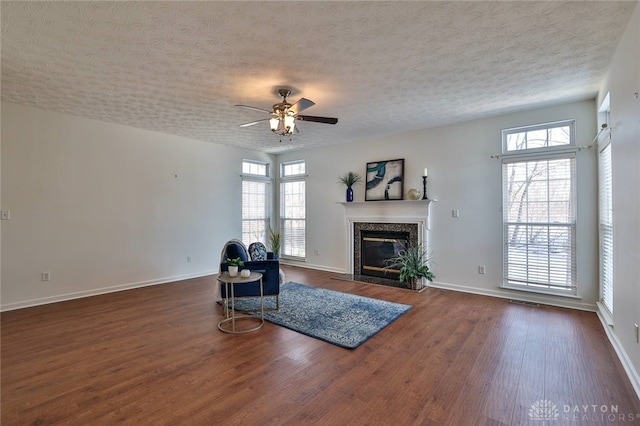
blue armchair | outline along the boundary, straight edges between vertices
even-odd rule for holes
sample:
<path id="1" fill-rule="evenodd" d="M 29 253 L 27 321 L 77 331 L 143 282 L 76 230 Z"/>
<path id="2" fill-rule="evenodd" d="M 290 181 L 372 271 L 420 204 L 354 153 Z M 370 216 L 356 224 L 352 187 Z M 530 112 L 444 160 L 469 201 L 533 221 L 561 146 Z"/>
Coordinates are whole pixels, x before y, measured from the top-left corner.
<path id="1" fill-rule="evenodd" d="M 265 297 L 275 297 L 275 310 L 279 309 L 280 273 L 279 260 L 274 258 L 273 253 L 267 253 L 266 260 L 250 260 L 249 253 L 245 245 L 239 240 L 234 239 L 227 242 L 223 248 L 221 253 L 220 268 L 220 273 L 228 271 L 227 258 L 231 259 L 240 258 L 245 264 L 238 269 L 249 269 L 252 271 L 261 273 L 263 276 L 263 293 Z M 234 297 L 258 297 L 260 294 L 259 281 L 254 283 L 245 284 L 234 287 Z M 225 285 L 220 285 L 220 293 L 223 303 L 226 307 L 227 297 Z"/>

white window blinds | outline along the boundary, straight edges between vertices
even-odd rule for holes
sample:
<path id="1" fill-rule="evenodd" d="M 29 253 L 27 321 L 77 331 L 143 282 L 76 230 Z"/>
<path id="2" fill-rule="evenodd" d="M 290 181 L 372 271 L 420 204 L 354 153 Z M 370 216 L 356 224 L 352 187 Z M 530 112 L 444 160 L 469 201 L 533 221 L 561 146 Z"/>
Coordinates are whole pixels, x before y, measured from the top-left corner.
<path id="1" fill-rule="evenodd" d="M 525 160 L 505 159 L 503 167 L 504 208 L 504 287 L 559 292 L 575 294 L 576 285 L 575 240 L 576 219 L 575 158 L 573 154 L 562 156 L 549 156 Z"/>
<path id="2" fill-rule="evenodd" d="M 247 246 L 253 242 L 261 242 L 266 243 L 266 235 L 268 228 L 267 203 L 268 183 L 266 182 L 243 180 L 242 185 L 242 240 Z"/>
<path id="3" fill-rule="evenodd" d="M 280 198 L 280 227 L 282 238 L 282 255 L 286 256 L 302 258 L 306 257 L 306 195 L 305 164 L 304 160 L 282 164 L 281 169 Z"/>
<path id="4" fill-rule="evenodd" d="M 611 145 L 612 144 L 608 143 L 600 150 L 598 160 L 599 190 L 599 227 L 600 249 L 600 294 L 601 302 L 612 315 L 613 311 L 613 221 L 612 188 Z"/>
<path id="5" fill-rule="evenodd" d="M 270 183 L 268 179 L 268 164 L 252 161 L 244 160 L 242 164 L 243 177 L 242 186 L 242 241 L 247 246 L 253 242 L 258 242 L 266 243 L 270 220 L 269 209 L 269 197 Z"/>

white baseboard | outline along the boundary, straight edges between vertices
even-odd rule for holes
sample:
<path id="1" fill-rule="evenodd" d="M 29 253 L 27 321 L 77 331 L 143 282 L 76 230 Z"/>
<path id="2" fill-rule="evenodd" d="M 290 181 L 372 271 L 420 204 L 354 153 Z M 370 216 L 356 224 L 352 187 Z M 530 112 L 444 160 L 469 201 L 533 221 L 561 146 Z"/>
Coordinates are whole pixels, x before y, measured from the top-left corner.
<path id="1" fill-rule="evenodd" d="M 433 282 L 428 284 L 430 287 L 494 297 L 517 300 L 554 306 L 581 310 L 595 312 L 597 307 L 594 304 L 582 302 L 577 298 L 567 298 L 535 293 L 530 293 L 505 289 L 498 289 L 494 290 L 488 289 L 483 289 L 455 284 L 439 282 Z M 286 265 L 337 273 L 346 274 L 346 271 L 343 269 L 311 264 L 302 261 L 284 260 L 280 258 L 281 263 Z"/>
<path id="2" fill-rule="evenodd" d="M 610 316 L 602 306 L 598 303 L 596 312 L 601 322 L 606 334 L 618 357 L 639 399 L 640 399 L 640 376 L 634 367 L 627 353 L 618 338 L 614 330 L 613 323 L 610 318 Z"/>
<path id="3" fill-rule="evenodd" d="M 430 287 L 488 296 L 542 304 L 547 305 L 581 310 L 595 312 L 596 308 L 595 304 L 583 302 L 576 298 L 568 298 L 542 294 L 496 288 L 495 290 L 491 289 L 480 288 L 440 282 L 433 282 L 428 284 Z"/>
<path id="4" fill-rule="evenodd" d="M 162 284 L 206 276 L 214 274 L 218 272 L 216 269 L 195 274 L 188 274 L 130 283 L 70 293 L 28 300 L 19 302 L 4 304 L 0 306 L 0 312 L 8 311 L 59 302 L 104 294 L 126 290 L 143 287 Z"/>
<path id="5" fill-rule="evenodd" d="M 344 269 L 325 266 L 323 265 L 310 264 L 310 263 L 303 261 L 297 261 L 288 259 L 284 259 L 280 258 L 280 263 L 288 266 L 292 266 L 305 268 L 330 272 L 345 274 L 346 272 Z"/>

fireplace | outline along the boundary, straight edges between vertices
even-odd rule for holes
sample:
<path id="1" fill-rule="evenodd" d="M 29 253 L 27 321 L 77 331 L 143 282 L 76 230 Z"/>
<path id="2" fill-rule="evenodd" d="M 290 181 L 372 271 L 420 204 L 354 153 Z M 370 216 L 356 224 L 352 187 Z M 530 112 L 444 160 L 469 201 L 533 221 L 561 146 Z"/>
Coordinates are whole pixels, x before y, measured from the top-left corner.
<path id="1" fill-rule="evenodd" d="M 430 205 L 437 200 L 390 200 L 386 201 L 343 202 L 339 203 L 344 207 L 346 230 L 345 234 L 346 248 L 346 272 L 344 279 L 352 281 L 360 281 L 402 288 L 407 288 L 406 283 L 399 282 L 399 273 L 380 276 L 363 275 L 363 251 L 365 251 L 362 240 L 363 232 L 380 232 L 373 237 L 390 239 L 390 235 L 395 239 L 407 239 L 409 246 L 422 244 L 428 251 L 429 247 L 430 213 Z M 365 256 L 364 265 L 374 266 L 366 270 L 380 268 L 381 255 L 377 254 L 375 260 L 370 262 Z M 382 252 L 383 259 L 391 247 L 379 245 L 373 249 Z M 395 242 L 392 247 L 397 248 Z"/>
<path id="2" fill-rule="evenodd" d="M 374 230 L 363 230 L 361 236 L 361 254 L 360 275 L 387 278 L 395 280 L 399 279 L 400 272 L 398 269 L 390 268 L 388 261 L 409 245 L 409 232 L 388 231 Z"/>
<path id="3" fill-rule="evenodd" d="M 402 287 L 399 278 L 400 272 L 386 267 L 385 260 L 394 256 L 405 247 L 419 244 L 419 227 L 417 223 L 392 223 L 370 222 L 353 222 L 353 270 L 354 278 L 368 282 L 398 287 Z"/>

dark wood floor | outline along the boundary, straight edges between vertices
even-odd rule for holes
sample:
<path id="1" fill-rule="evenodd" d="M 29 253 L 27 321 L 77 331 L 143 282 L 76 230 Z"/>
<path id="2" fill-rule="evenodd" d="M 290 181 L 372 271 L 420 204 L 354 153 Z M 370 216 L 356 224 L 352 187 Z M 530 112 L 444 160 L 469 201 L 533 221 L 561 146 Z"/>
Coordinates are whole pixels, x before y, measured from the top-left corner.
<path id="1" fill-rule="evenodd" d="M 616 423 L 634 424 L 630 417 L 640 414 L 640 404 L 595 314 L 551 307 L 536 308 L 509 304 L 506 300 L 431 289 L 422 293 L 333 279 L 336 274 L 286 266 L 287 280 L 412 305 L 413 309 L 355 350 L 344 349 L 268 323 L 259 332 L 237 336 L 225 334 L 216 329 L 222 311 L 213 302 L 214 276 L 1 313 L 1 420 L 3 425 L 58 424 L 80 425 L 141 424 L 209 425 L 218 424 L 258 425 L 303 424 L 342 425 L 487 425 L 544 424 L 527 417 L 534 401 L 547 400 L 558 408 L 559 420 L 545 424 L 606 424 L 611 418 L 601 415 L 602 406 L 617 409 Z M 570 418 L 564 413 L 566 405 L 571 408 Z"/>

